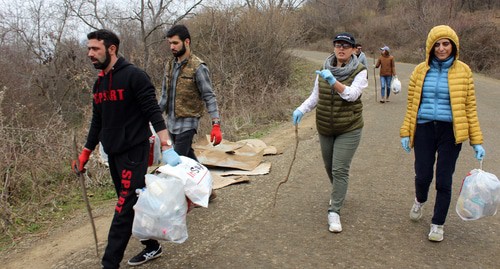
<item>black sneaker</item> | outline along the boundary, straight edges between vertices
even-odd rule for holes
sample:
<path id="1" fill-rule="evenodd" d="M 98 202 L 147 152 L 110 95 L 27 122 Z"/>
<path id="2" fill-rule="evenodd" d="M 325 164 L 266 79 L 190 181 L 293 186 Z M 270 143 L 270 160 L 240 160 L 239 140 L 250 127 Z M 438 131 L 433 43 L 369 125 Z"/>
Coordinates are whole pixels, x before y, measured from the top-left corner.
<path id="1" fill-rule="evenodd" d="M 128 261 L 128 265 L 135 266 L 145 263 L 153 259 L 157 258 L 162 255 L 162 250 L 161 245 L 155 250 L 156 249 L 151 250 L 146 248 L 144 250 Z"/>

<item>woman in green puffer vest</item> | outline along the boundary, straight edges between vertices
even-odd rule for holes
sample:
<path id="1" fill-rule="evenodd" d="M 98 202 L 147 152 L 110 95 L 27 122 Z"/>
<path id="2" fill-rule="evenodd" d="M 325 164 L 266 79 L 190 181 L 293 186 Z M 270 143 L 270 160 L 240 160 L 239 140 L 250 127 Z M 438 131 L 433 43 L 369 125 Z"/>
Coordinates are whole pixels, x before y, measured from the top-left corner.
<path id="1" fill-rule="evenodd" d="M 334 53 L 326 59 L 321 71 L 316 71 L 317 75 L 311 95 L 293 112 L 293 124 L 297 125 L 304 114 L 316 108 L 316 124 L 319 135 L 320 144 L 325 167 L 332 186 L 328 216 L 329 231 L 336 233 L 341 232 L 340 211 L 343 205 L 348 186 L 350 165 L 360 141 L 363 124 L 361 95 L 363 90 L 368 86 L 366 67 L 360 63 L 355 55 L 355 39 L 350 33 L 340 33 L 333 39 Z"/>

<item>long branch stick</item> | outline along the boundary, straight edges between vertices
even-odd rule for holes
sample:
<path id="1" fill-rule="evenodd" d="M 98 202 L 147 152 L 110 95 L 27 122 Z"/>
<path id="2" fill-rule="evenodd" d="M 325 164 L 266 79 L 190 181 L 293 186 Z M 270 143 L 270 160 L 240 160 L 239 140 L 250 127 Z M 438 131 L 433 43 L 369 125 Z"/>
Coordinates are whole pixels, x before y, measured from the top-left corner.
<path id="1" fill-rule="evenodd" d="M 374 86 L 375 94 L 375 102 L 378 102 L 377 84 L 376 71 L 376 60 L 375 53 L 373 53 L 373 72 L 374 76 L 372 77 L 374 77 L 375 87 Z"/>
<path id="2" fill-rule="evenodd" d="M 76 138 L 76 134 L 74 131 L 73 136 L 73 144 L 75 157 L 79 179 L 81 185 L 83 198 L 86 204 L 87 211 L 90 219 L 91 226 L 92 226 L 95 243 L 96 253 L 97 257 L 99 257 L 98 244 L 97 234 L 90 203 L 88 199 L 84 176 L 83 172 L 79 172 L 78 169 L 80 166 L 79 162 L 77 144 Z"/>
<path id="3" fill-rule="evenodd" d="M 279 188 L 280 188 L 280 186 L 288 181 L 293 165 L 294 161 L 295 161 L 298 147 L 299 142 L 298 131 L 298 125 L 299 124 L 295 125 L 295 146 L 292 160 L 286 176 L 285 179 L 280 182 L 279 183 L 275 191 L 274 199 L 273 204 L 273 208 L 274 208 L 276 204 L 276 200 Z"/>

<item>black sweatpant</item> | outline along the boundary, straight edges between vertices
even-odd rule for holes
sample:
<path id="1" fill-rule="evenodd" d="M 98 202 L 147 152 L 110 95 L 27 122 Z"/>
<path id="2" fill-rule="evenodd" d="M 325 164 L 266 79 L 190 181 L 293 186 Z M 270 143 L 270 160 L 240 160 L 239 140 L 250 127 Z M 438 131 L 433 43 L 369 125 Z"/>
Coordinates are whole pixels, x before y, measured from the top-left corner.
<path id="1" fill-rule="evenodd" d="M 145 187 L 145 174 L 147 174 L 149 146 L 149 141 L 145 140 L 144 142 L 123 153 L 108 156 L 109 168 L 118 198 L 114 215 L 108 235 L 108 243 L 102 261 L 103 268 L 108 269 L 114 269 L 119 267 L 132 232 L 134 213 L 133 207 L 136 203 L 138 198 L 134 190 Z M 148 246 L 158 245 L 158 242 L 154 240 L 147 240 L 142 243 Z"/>

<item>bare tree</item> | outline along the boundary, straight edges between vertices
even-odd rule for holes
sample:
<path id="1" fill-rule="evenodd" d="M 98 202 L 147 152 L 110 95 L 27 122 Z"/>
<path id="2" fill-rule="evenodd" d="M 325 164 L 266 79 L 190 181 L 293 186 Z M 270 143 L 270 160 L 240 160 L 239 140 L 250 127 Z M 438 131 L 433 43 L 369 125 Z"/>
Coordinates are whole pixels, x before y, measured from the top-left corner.
<path id="1" fill-rule="evenodd" d="M 140 7 L 137 9 L 132 10 L 132 16 L 129 18 L 139 22 L 140 28 L 141 38 L 144 56 L 143 61 L 143 68 L 147 70 L 150 63 L 150 47 L 157 44 L 162 37 L 161 30 L 165 28 L 165 26 L 175 24 L 187 17 L 191 15 L 194 10 L 201 4 L 203 0 L 197 0 L 187 7 L 182 12 L 172 11 L 171 6 L 175 4 L 172 0 L 167 1 L 161 0 L 157 1 L 151 0 L 141 0 Z"/>
<path id="2" fill-rule="evenodd" d="M 378 0 L 377 7 L 377 9 L 380 13 L 385 14 L 387 6 L 387 0 Z"/>
<path id="3" fill-rule="evenodd" d="M 2 22 L 2 49 L 0 79 L 2 90 L 0 104 L 1 115 L 0 120 L 0 140 L 5 142 L 0 144 L 0 151 L 4 153 L 0 160 L 0 185 L 2 189 L 0 215 L 5 225 L 11 224 L 13 219 L 18 218 L 26 210 L 33 208 L 38 204 L 39 208 L 46 204 L 49 197 L 53 197 L 53 190 L 47 190 L 43 193 L 38 186 L 47 186 L 54 182 L 61 180 L 61 161 L 66 159 L 64 148 L 64 137 L 67 126 L 66 115 L 76 113 L 73 98 L 79 92 L 74 90 L 87 86 L 75 82 L 86 80 L 78 76 L 82 67 L 75 52 L 79 50 L 77 41 L 72 38 L 68 31 L 71 25 L 68 8 L 63 5 L 52 5 L 46 0 L 31 0 L 26 2 L 14 1 L 4 5 L 1 12 Z M 30 197 L 29 201 L 23 200 L 25 196 Z M 17 207 L 22 203 L 23 207 Z"/>
<path id="4" fill-rule="evenodd" d="M 82 22 L 90 28 L 95 30 L 103 28 L 109 28 L 110 26 L 108 23 L 111 17 L 111 12 L 108 11 L 113 9 L 113 7 L 110 7 L 104 4 L 99 5 L 98 0 L 84 0 L 80 1 L 64 0 L 64 5 L 68 7 L 72 14 L 78 18 Z"/>
<path id="5" fill-rule="evenodd" d="M 272 8 L 288 10 L 295 10 L 299 8 L 302 4 L 306 2 L 306 0 L 245 0 L 245 5 L 252 9 L 261 9 Z"/>
<path id="6" fill-rule="evenodd" d="M 71 28 L 70 11 L 66 5 L 51 5 L 45 0 L 31 0 L 17 5 L 13 4 L 5 8 L 3 21 L 5 30 L 4 37 L 7 46 L 15 50 L 25 49 L 24 57 L 18 57 L 17 62 L 24 62 L 30 72 L 24 72 L 24 83 L 20 83 L 19 92 L 36 93 L 36 96 L 45 98 L 45 104 L 48 111 L 52 108 L 60 111 L 65 101 L 69 96 L 61 93 L 66 91 L 69 81 L 74 78 L 63 75 L 68 71 L 72 69 L 65 60 L 75 58 L 75 48 L 67 47 L 67 41 L 73 36 L 69 33 Z M 74 40 L 73 44 L 78 44 Z"/>
<path id="7" fill-rule="evenodd" d="M 464 10 L 466 7 L 469 12 L 474 13 L 475 11 L 482 10 L 488 10 L 495 9 L 500 7 L 500 2 L 497 0 L 460 0 L 460 2 L 457 9 Z"/>
<path id="8" fill-rule="evenodd" d="M 195 9 L 201 5 L 204 0 L 173 1 L 175 0 L 141 0 L 138 4 L 134 2 L 127 5 L 122 3 L 113 2 L 109 2 L 105 5 L 96 0 L 64 0 L 66 4 L 70 7 L 72 13 L 86 25 L 92 29 L 96 29 L 105 28 L 117 31 L 122 34 L 122 41 L 124 36 L 130 35 L 131 40 L 123 40 L 135 43 L 135 40 L 139 40 L 141 49 L 141 60 L 139 64 L 143 69 L 148 70 L 150 63 L 151 47 L 158 44 L 162 37 L 161 31 L 168 25 L 172 25 L 192 15 Z M 137 48 L 131 48 L 135 51 Z"/>

